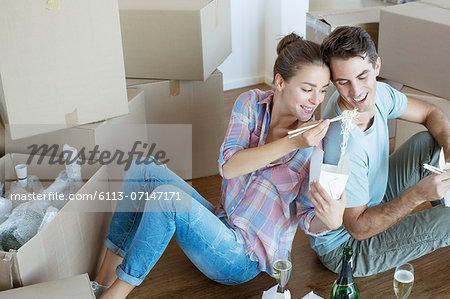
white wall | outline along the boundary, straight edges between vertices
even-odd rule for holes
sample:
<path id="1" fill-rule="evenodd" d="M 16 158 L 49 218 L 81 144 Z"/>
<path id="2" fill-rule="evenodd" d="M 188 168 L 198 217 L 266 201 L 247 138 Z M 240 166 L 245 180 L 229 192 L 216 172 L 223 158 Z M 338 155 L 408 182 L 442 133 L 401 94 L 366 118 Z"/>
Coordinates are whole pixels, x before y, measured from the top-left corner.
<path id="1" fill-rule="evenodd" d="M 233 89 L 265 82 L 269 85 L 272 81 L 272 72 L 273 64 L 276 58 L 276 46 L 281 37 L 293 31 L 302 36 L 305 36 L 306 18 L 305 14 L 308 10 L 309 0 L 231 0 L 232 51 L 232 54 L 218 67 L 223 74 L 224 86 L 225 90 Z"/>

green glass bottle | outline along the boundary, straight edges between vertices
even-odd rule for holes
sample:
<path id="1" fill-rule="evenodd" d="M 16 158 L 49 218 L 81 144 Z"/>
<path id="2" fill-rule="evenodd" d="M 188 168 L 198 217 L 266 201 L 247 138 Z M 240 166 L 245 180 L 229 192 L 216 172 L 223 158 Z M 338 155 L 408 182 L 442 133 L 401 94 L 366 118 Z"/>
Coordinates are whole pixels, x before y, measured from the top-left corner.
<path id="1" fill-rule="evenodd" d="M 333 284 L 331 295 L 330 299 L 359 299 L 360 297 L 359 291 L 357 285 L 353 280 L 352 271 L 352 259 L 353 251 L 350 246 L 346 246 L 344 249 L 342 263 L 342 267 L 338 278 Z"/>

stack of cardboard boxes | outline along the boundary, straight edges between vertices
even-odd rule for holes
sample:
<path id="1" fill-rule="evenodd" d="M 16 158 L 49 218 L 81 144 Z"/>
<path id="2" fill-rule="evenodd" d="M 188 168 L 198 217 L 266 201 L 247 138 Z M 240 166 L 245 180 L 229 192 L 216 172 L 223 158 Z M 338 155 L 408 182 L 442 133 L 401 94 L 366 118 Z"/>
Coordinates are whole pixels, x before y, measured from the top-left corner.
<path id="1" fill-rule="evenodd" d="M 215 69 L 231 54 L 231 21 L 229 0 L 210 0 L 174 1 L 156 0 L 152 1 L 120 0 L 119 3 L 126 75 L 128 79 L 126 85 L 144 90 L 146 105 L 147 123 L 152 124 L 189 124 L 192 129 L 192 146 L 186 143 L 177 136 L 167 136 L 177 148 L 186 149 L 192 148 L 192 152 L 183 150 L 179 153 L 173 153 L 167 165 L 185 180 L 218 174 L 217 164 L 219 149 L 224 137 L 223 81 L 221 72 Z M 161 139 L 161 136 L 149 135 L 151 143 L 155 138 Z M 192 161 L 192 165 L 187 165 L 186 161 Z"/>
<path id="2" fill-rule="evenodd" d="M 113 1 L 65 1 L 59 5 L 51 5 L 52 1 L 20 1 L 6 1 L 0 4 L 0 112 L 5 128 L 5 155 L 0 160 L 0 180 L 8 191 L 11 182 L 17 180 L 13 166 L 22 163 L 28 163 L 28 173 L 37 176 L 45 187 L 54 181 L 59 172 L 64 169 L 64 165 L 49 163 L 50 155 L 39 162 L 36 158 L 29 162 L 27 138 L 35 138 L 37 145 L 49 145 L 67 143 L 81 149 L 71 132 L 82 132 L 77 126 L 128 114 L 128 105 L 118 11 L 118 4 Z M 69 201 L 46 227 L 16 251 L 0 252 L 0 289 L 6 289 L 84 273 L 95 275 L 102 253 L 102 240 L 105 236 L 112 213 L 111 202 L 103 201 L 88 202 Z M 109 191 L 108 172 L 106 166 L 83 164 L 82 169 L 83 184 L 77 195 L 87 195 Z M 42 138 L 48 134 L 56 138 Z M 58 139 L 58 135 L 68 139 Z M 16 142 L 24 144 L 16 147 Z"/>
<path id="3" fill-rule="evenodd" d="M 381 77 L 406 85 L 400 90 L 408 96 L 420 99 L 438 106 L 448 117 L 450 113 L 450 87 L 448 78 L 450 77 L 450 58 L 446 53 L 450 52 L 450 6 L 449 2 L 445 0 L 425 0 L 427 1 L 413 2 L 390 7 L 381 10 L 380 15 L 379 46 L 379 54 L 382 60 Z M 395 147 L 399 147 L 413 134 L 426 129 L 422 126 L 399 120 L 398 119 Z"/>
<path id="4" fill-rule="evenodd" d="M 49 185 L 65 166 L 51 163 L 52 157 L 59 156 L 65 143 L 85 152 L 84 158 L 97 160 L 106 152 L 122 152 L 135 158 L 140 152 L 158 157 L 185 179 L 218 174 L 217 162 L 219 149 L 224 136 L 224 123 L 222 74 L 216 69 L 231 52 L 230 0 L 163 1 L 89 1 L 85 0 L 33 2 L 20 0 L 0 4 L 0 110 L 3 123 L 0 127 L 0 179 L 7 189 L 12 181 L 16 180 L 14 165 L 27 162 L 29 174 L 37 175 L 44 185 Z M 93 202 L 71 201 L 64 206 L 53 221 L 17 251 L 0 253 L 0 289 L 29 285 L 71 276 L 87 272 L 93 278 L 101 261 L 102 245 L 115 203 L 97 200 Z M 125 169 L 115 161 L 106 165 L 82 163 L 83 186 L 77 194 L 86 196 L 106 192 L 119 192 Z M 31 160 L 30 153 L 37 148 L 39 153 Z M 46 156 L 38 163 L 41 154 Z"/>
<path id="5" fill-rule="evenodd" d="M 359 26 L 368 31 L 374 41 L 382 61 L 380 77 L 400 84 L 392 84 L 408 96 L 417 98 L 431 103 L 437 106 L 448 115 L 450 114 L 450 104 L 449 100 L 450 88 L 448 82 L 450 61 L 449 56 L 444 54 L 450 51 L 450 44 L 445 38 L 450 35 L 450 7 L 447 0 L 429 0 L 398 5 L 394 5 L 381 0 L 354 2 L 354 7 L 347 7 L 343 9 L 333 1 L 327 1 L 327 6 L 322 2 L 310 4 L 310 11 L 307 15 L 306 39 L 319 43 L 337 27 L 342 25 Z M 415 133 L 425 129 L 423 126 L 399 120 L 388 120 L 390 138 L 395 137 L 395 148 L 397 148 Z M 328 99 L 335 90 L 333 85 L 329 90 L 321 107 L 316 113 L 316 117 L 320 117 Z"/>

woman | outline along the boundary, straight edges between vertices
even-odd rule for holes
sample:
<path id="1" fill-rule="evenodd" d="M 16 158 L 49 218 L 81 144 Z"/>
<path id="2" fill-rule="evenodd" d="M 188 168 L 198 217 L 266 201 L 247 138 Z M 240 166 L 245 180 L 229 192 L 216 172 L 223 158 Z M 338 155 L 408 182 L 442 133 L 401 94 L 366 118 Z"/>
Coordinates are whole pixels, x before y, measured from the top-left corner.
<path id="1" fill-rule="evenodd" d="M 300 197 L 309 193 L 309 160 L 313 145 L 318 145 L 328 129 L 329 121 L 321 121 L 318 126 L 294 138 L 287 138 L 288 131 L 317 122 L 312 120 L 313 112 L 323 100 L 330 78 L 330 71 L 322 61 L 319 45 L 302 39 L 295 34 L 290 34 L 280 41 L 277 48 L 278 56 L 274 66 L 274 91 L 252 90 L 243 94 L 236 100 L 224 142 L 220 150 L 219 171 L 223 178 L 221 202 L 216 209 L 190 186 L 164 166 L 160 166 L 155 163 L 145 166 L 133 165 L 126 175 L 122 189 L 124 196 L 143 191 L 154 196 L 166 197 L 172 195 L 172 200 L 120 201 L 111 223 L 105 244 L 108 248 L 103 264 L 95 281 L 102 285 L 112 285 L 100 298 L 125 298 L 135 286 L 140 284 L 160 257 L 173 235 L 190 260 L 209 278 L 223 284 L 240 284 L 253 278 L 263 271 L 272 275 L 272 265 L 275 252 L 279 249 L 290 249 L 300 219 L 303 229 L 318 232 L 340 226 L 343 217 L 331 217 L 329 208 L 321 209 L 320 218 L 311 213 L 301 214 Z M 313 190 L 323 191 L 317 184 L 313 184 Z M 325 204 L 338 205 L 338 201 Z"/>

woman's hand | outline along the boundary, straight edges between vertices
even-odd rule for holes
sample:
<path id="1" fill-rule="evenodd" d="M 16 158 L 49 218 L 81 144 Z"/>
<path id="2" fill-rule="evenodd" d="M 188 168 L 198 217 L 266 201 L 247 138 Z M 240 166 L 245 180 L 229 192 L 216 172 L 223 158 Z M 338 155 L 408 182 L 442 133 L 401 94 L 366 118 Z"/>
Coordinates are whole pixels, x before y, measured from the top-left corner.
<path id="1" fill-rule="evenodd" d="M 324 138 L 327 131 L 329 127 L 329 119 L 317 121 L 316 120 L 307 122 L 301 125 L 299 128 L 309 126 L 314 124 L 319 123 L 319 125 L 315 127 L 310 129 L 303 133 L 297 136 L 290 139 L 296 149 L 302 148 L 306 148 L 311 147 L 316 145 Z"/>
<path id="2" fill-rule="evenodd" d="M 339 200 L 334 200 L 320 184 L 316 179 L 310 185 L 310 192 L 309 197 L 310 201 L 315 208 L 315 214 L 318 219 L 322 223 L 311 223 L 310 232 L 317 232 L 325 230 L 334 230 L 338 228 L 342 225 L 343 221 L 343 216 L 346 204 L 346 195 L 344 190 Z"/>

